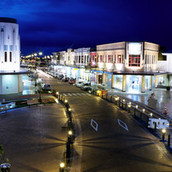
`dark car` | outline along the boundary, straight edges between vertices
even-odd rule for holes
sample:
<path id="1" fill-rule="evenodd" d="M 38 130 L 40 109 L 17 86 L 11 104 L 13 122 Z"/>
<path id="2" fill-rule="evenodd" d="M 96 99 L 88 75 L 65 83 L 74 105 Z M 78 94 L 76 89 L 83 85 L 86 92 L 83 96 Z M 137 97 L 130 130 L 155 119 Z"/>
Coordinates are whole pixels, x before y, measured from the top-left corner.
<path id="1" fill-rule="evenodd" d="M 49 84 L 45 84 L 42 86 L 42 90 L 45 91 L 51 91 L 51 88 Z"/>
<path id="2" fill-rule="evenodd" d="M 56 77 L 60 80 L 65 76 L 62 74 L 60 74 Z"/>
<path id="3" fill-rule="evenodd" d="M 76 80 L 77 79 L 71 78 L 68 80 L 69 84 L 75 84 Z"/>
<path id="4" fill-rule="evenodd" d="M 67 77 L 63 77 L 65 78 L 62 78 L 63 83 L 64 82 L 68 82 L 69 78 Z"/>

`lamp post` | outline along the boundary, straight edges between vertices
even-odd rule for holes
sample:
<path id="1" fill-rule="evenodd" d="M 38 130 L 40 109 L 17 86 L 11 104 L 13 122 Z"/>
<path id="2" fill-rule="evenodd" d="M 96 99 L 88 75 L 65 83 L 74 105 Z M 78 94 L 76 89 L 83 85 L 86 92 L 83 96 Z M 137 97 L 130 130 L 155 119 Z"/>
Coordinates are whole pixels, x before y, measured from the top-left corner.
<path id="1" fill-rule="evenodd" d="M 162 129 L 162 141 L 165 141 L 165 137 L 166 129 Z"/>
<path id="2" fill-rule="evenodd" d="M 59 172 L 64 172 L 65 164 L 66 163 L 62 162 L 60 164 L 60 168 Z"/>

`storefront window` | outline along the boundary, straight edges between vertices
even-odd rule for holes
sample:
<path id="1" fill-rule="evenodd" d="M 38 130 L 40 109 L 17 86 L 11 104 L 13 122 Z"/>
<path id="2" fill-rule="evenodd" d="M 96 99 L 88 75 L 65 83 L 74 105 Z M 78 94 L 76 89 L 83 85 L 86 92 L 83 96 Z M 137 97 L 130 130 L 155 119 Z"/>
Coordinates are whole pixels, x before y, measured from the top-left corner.
<path id="1" fill-rule="evenodd" d="M 127 92 L 132 93 L 137 93 L 141 92 L 141 88 L 142 78 L 141 76 L 129 75 L 126 77 L 126 84 L 127 82 L 126 87 Z"/>
<path id="2" fill-rule="evenodd" d="M 122 90 L 122 82 L 123 76 L 121 75 L 113 75 L 113 79 L 114 77 L 113 82 L 113 87 L 118 89 Z"/>
<path id="3" fill-rule="evenodd" d="M 145 76 L 145 90 L 147 90 L 151 89 L 151 82 L 150 79 L 151 81 L 151 76 Z"/>

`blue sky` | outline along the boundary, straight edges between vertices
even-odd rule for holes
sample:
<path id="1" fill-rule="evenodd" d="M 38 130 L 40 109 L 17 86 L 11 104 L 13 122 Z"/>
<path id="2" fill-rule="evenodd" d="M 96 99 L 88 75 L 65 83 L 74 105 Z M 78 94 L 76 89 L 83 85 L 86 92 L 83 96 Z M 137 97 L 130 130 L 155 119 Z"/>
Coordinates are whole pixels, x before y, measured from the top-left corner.
<path id="1" fill-rule="evenodd" d="M 87 47 L 94 47 L 99 44 L 110 43 L 120 41 L 148 41 L 160 44 L 161 46 L 165 46 L 168 50 L 172 50 L 172 12 L 171 8 L 172 4 L 172 0 L 98 0 L 42 0 L 36 0 L 32 1 L 20 0 L 2 0 L 0 3 L 0 17 L 9 17 L 16 18 L 19 24 L 21 40 L 21 50 L 25 55 L 40 50 L 45 52 L 45 54 L 54 51 L 64 50 L 70 47 L 74 48 Z"/>

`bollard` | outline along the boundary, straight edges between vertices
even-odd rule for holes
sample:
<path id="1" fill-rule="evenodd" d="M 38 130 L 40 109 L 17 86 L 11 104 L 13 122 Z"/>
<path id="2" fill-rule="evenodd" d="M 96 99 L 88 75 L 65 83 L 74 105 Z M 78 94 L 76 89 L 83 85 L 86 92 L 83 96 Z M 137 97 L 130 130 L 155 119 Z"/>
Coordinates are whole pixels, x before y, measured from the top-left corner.
<path id="1" fill-rule="evenodd" d="M 162 129 L 162 141 L 164 142 L 165 141 L 165 137 L 166 129 Z"/>
<path id="2" fill-rule="evenodd" d="M 128 104 L 128 113 L 130 113 L 131 104 Z"/>
<path id="3" fill-rule="evenodd" d="M 170 133 L 168 136 L 168 147 L 170 147 Z"/>
<path id="4" fill-rule="evenodd" d="M 167 115 L 167 108 L 165 107 L 164 111 L 164 115 Z"/>
<path id="5" fill-rule="evenodd" d="M 60 167 L 59 172 L 64 172 L 65 165 L 66 164 L 62 162 L 61 164 L 60 162 Z"/>
<path id="6" fill-rule="evenodd" d="M 70 154 L 71 152 L 70 147 L 70 143 L 68 141 L 66 144 L 66 164 L 69 164 L 70 162 Z"/>
<path id="7" fill-rule="evenodd" d="M 155 121 L 154 124 L 154 132 L 156 132 L 157 125 Z"/>

